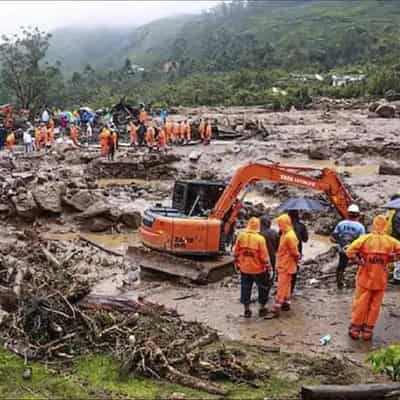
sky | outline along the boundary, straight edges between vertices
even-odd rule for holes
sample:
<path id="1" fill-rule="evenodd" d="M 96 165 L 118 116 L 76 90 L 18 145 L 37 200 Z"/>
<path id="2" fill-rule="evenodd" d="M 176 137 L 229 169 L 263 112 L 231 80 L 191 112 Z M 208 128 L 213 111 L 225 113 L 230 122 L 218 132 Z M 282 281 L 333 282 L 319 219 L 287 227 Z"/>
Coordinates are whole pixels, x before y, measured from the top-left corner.
<path id="1" fill-rule="evenodd" d="M 135 26 L 170 15 L 188 13 L 196 13 L 214 6 L 220 1 L 214 0 L 141 0 L 119 1 L 115 0 L 103 1 L 82 1 L 60 0 L 34 1 L 3 0 L 0 4 L 0 33 L 12 34 L 21 26 L 38 26 L 41 30 L 51 31 L 57 28 L 75 25 L 82 27 L 99 26 Z"/>

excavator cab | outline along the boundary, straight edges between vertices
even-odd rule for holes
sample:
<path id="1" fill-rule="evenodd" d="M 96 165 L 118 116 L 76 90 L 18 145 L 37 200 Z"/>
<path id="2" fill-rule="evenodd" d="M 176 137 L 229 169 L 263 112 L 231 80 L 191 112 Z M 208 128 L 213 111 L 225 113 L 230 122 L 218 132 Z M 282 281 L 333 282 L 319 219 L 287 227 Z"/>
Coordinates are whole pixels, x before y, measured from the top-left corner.
<path id="1" fill-rule="evenodd" d="M 180 181 L 176 181 L 175 183 L 172 200 L 172 208 L 187 216 L 194 216 L 203 217 L 207 216 L 207 211 L 212 210 L 225 189 L 225 185 L 221 182 L 193 181 L 194 180 L 184 180 Z"/>

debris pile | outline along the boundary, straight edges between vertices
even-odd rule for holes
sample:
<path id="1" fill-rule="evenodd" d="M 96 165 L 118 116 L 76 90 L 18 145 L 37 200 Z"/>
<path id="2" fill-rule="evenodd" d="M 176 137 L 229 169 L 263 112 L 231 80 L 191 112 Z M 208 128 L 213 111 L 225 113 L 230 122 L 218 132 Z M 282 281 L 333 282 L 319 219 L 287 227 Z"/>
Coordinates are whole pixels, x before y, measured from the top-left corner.
<path id="1" fill-rule="evenodd" d="M 176 174 L 176 169 L 171 166 L 171 164 L 180 160 L 179 156 L 172 154 L 163 154 L 155 153 L 153 154 L 137 154 L 133 159 L 132 157 L 115 161 L 95 160 L 88 165 L 87 175 L 99 178 L 117 178 L 121 179 L 128 178 L 151 179 L 157 179 L 171 177 Z"/>
<path id="2" fill-rule="evenodd" d="M 166 380 L 220 395 L 226 394 L 225 388 L 209 381 L 227 380 L 254 384 L 255 379 L 267 377 L 263 372 L 257 371 L 246 365 L 244 354 L 228 350 L 218 343 L 218 336 L 215 331 L 199 323 L 183 321 L 175 311 L 139 298 L 135 300 L 130 298 L 101 296 L 89 294 L 91 285 L 88 280 L 81 280 L 75 269 L 77 250 L 69 252 L 60 262 L 58 253 L 42 247 L 42 251 L 32 255 L 27 250 L 19 252 L 20 258 L 24 253 L 24 259 L 17 259 L 10 255 L 3 256 L 0 268 L 2 306 L 8 305 L 0 324 L 0 331 L 8 349 L 31 360 L 71 359 L 82 354 L 101 352 L 110 353 L 121 362 L 121 373 L 132 374 Z M 3 252 L 9 252 L 10 248 L 1 247 Z"/>

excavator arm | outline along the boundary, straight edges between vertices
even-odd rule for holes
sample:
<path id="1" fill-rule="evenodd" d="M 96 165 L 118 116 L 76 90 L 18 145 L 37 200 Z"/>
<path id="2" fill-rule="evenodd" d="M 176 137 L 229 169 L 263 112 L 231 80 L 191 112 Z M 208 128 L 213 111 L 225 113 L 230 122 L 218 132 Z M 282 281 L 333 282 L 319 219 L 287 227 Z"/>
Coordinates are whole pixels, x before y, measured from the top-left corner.
<path id="1" fill-rule="evenodd" d="M 352 197 L 335 171 L 325 168 L 321 170 L 313 168 L 288 166 L 277 164 L 271 164 L 251 163 L 238 169 L 216 204 L 209 217 L 219 219 L 224 221 L 224 232 L 228 234 L 240 209 L 240 204 L 237 200 L 239 195 L 249 184 L 264 180 L 282 184 L 305 188 L 325 193 L 342 217 L 347 218 L 347 208 L 353 202 Z M 301 174 L 300 172 L 307 172 L 311 173 L 320 172 L 320 177 L 314 177 Z"/>

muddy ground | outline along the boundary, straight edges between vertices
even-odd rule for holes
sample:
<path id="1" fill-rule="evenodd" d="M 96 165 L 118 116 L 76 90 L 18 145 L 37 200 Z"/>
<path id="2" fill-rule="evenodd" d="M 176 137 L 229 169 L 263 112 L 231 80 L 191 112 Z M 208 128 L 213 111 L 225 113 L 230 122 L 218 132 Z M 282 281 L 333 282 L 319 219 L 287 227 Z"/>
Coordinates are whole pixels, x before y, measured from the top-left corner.
<path id="1" fill-rule="evenodd" d="M 97 294 L 139 296 L 177 309 L 185 319 L 201 321 L 216 329 L 225 337 L 250 343 L 277 347 L 283 351 L 305 353 L 325 352 L 339 355 L 357 363 L 371 350 L 400 340 L 399 288 L 393 285 L 388 290 L 374 340 L 371 344 L 351 342 L 347 336 L 353 289 L 354 271 L 348 273 L 347 288 L 341 292 L 336 291 L 333 274 L 337 256 L 328 236 L 341 217 L 331 208 L 317 216 L 304 216 L 312 238 L 305 248 L 301 267 L 299 289 L 294 299 L 292 310 L 276 320 L 252 319 L 248 321 L 241 317 L 238 277 L 234 274 L 208 286 L 198 286 L 185 282 L 172 282 L 159 277 L 140 278 L 135 268 L 124 255 L 128 247 L 140 245 L 136 230 L 139 226 L 141 213 L 155 203 L 169 204 L 175 178 L 197 178 L 227 181 L 238 166 L 252 161 L 277 162 L 288 165 L 335 168 L 341 175 L 345 183 L 361 206 L 367 225 L 382 208 L 390 196 L 399 189 L 400 175 L 379 175 L 379 165 L 390 164 L 392 174 L 400 174 L 400 143 L 398 139 L 399 119 L 369 118 L 366 107 L 358 110 L 296 111 L 285 113 L 268 113 L 261 109 L 180 109 L 182 115 L 203 115 L 244 134 L 244 138 L 228 141 L 214 141 L 210 147 L 197 144 L 172 148 L 168 154 L 161 156 L 130 148 L 122 142 L 115 163 L 101 160 L 97 145 L 72 150 L 68 145 L 59 145 L 46 153 L 24 155 L 20 149 L 10 162 L 4 152 L 1 161 L 0 216 L 4 239 L 0 248 L 4 263 L 18 263 L 18 254 L 26 258 L 28 249 L 46 248 L 61 258 L 75 249 L 81 253 L 75 259 L 75 273 Z M 241 228 L 249 216 L 267 213 L 274 217 L 278 203 L 289 197 L 301 194 L 321 199 L 321 194 L 264 182 L 250 188 L 237 228 Z M 329 333 L 333 338 L 327 346 L 320 347 L 319 338 Z M 257 129 L 244 129 L 256 125 Z"/>

